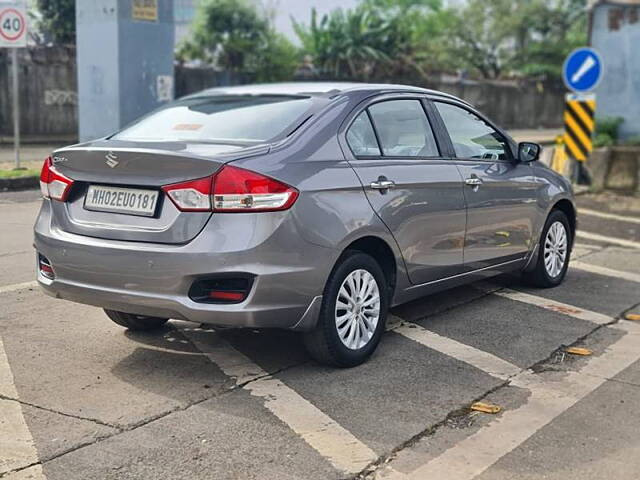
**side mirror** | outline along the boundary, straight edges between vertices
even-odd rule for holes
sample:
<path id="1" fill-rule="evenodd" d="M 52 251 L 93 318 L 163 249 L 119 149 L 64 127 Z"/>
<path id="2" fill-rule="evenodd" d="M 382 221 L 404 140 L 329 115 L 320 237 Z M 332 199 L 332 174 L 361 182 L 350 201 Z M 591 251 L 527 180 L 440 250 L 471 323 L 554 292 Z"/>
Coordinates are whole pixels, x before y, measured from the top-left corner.
<path id="1" fill-rule="evenodd" d="M 520 162 L 527 163 L 535 161 L 539 159 L 541 150 L 541 146 L 538 144 L 530 142 L 522 142 L 518 144 L 518 159 Z"/>

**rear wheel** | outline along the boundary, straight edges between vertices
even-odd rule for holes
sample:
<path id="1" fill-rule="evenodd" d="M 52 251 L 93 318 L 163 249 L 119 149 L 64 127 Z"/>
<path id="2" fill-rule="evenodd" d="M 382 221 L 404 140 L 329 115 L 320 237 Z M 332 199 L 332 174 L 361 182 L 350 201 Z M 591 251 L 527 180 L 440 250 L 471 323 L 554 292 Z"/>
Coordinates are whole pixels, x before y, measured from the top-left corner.
<path id="1" fill-rule="evenodd" d="M 104 311 L 112 321 L 121 326 L 133 331 L 147 331 L 161 328 L 168 320 L 164 318 L 146 316 L 138 315 L 110 310 L 105 309 Z"/>
<path id="2" fill-rule="evenodd" d="M 314 359 L 325 364 L 342 367 L 351 367 L 361 364 L 375 351 L 384 330 L 388 305 L 388 292 L 386 279 L 380 266 L 371 256 L 357 251 L 346 253 L 331 274 L 325 287 L 320 315 L 316 328 L 303 336 L 307 349 Z"/>
<path id="3" fill-rule="evenodd" d="M 563 281 L 567 271 L 570 258 L 572 240 L 571 235 L 572 235 L 568 220 L 566 216 L 562 211 L 554 210 L 549 216 L 545 224 L 538 247 L 539 251 L 537 261 L 534 270 L 524 274 L 525 280 L 534 285 L 543 288 L 555 287 Z"/>

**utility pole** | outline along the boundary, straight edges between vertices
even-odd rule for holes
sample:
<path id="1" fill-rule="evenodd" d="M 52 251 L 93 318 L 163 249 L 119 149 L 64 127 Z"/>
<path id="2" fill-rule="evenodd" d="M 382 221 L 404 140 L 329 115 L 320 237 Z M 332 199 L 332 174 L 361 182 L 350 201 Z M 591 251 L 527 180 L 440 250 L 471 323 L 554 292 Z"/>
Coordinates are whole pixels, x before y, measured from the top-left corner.
<path id="1" fill-rule="evenodd" d="M 12 78 L 12 86 L 13 108 L 13 123 L 14 139 L 15 161 L 15 169 L 21 169 L 20 158 L 20 122 L 19 87 L 18 53 L 18 48 L 11 48 Z"/>
<path id="2" fill-rule="evenodd" d="M 21 2 L 9 2 L 0 0 L 0 48 L 9 48 L 11 52 L 13 118 L 14 143 L 15 155 L 15 168 L 20 169 L 20 121 L 19 90 L 18 48 L 24 48 L 27 44 L 27 35 L 26 6 Z"/>

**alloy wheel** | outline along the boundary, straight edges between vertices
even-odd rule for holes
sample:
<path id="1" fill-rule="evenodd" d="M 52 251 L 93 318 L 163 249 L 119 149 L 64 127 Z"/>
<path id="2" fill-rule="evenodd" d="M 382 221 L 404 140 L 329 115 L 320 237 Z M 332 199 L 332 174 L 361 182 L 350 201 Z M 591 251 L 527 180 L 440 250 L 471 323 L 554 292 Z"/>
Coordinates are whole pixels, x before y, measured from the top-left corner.
<path id="1" fill-rule="evenodd" d="M 348 274 L 340 287 L 336 301 L 335 314 L 335 322 L 339 338 L 346 347 L 352 350 L 357 350 L 368 344 L 375 332 L 378 324 L 380 313 L 380 290 L 375 278 L 371 273 L 363 269 L 357 269 Z"/>
<path id="2" fill-rule="evenodd" d="M 563 270 L 567 258 L 568 238 L 565 226 L 562 222 L 556 220 L 550 227 L 545 238 L 544 245 L 544 261 L 546 272 L 551 278 L 555 278 L 559 276 Z"/>

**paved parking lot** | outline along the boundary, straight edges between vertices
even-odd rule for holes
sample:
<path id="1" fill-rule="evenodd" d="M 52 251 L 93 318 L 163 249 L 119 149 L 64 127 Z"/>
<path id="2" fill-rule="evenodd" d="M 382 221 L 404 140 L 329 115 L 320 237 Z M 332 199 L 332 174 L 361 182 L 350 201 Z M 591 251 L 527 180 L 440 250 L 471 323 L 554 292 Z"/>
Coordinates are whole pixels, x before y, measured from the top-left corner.
<path id="1" fill-rule="evenodd" d="M 101 310 L 49 298 L 35 288 L 31 229 L 39 204 L 36 192 L 0 195 L 0 478 L 5 479 L 167 478 L 178 479 L 484 479 L 638 479 L 640 470 L 640 323 L 623 319 L 628 312 L 640 312 L 640 214 L 637 201 L 618 197 L 580 196 L 580 232 L 567 282 L 554 290 L 528 289 L 514 277 L 505 277 L 432 296 L 394 309 L 379 351 L 363 366 L 342 371 L 320 366 L 309 360 L 295 333 L 261 331 L 215 331 L 184 322 L 171 322 L 160 334 L 128 333 L 108 320 Z M 497 415 L 472 412 L 468 407 L 478 400 L 503 407 Z M 567 346 L 588 347 L 594 355 L 583 357 L 564 353 Z"/>

